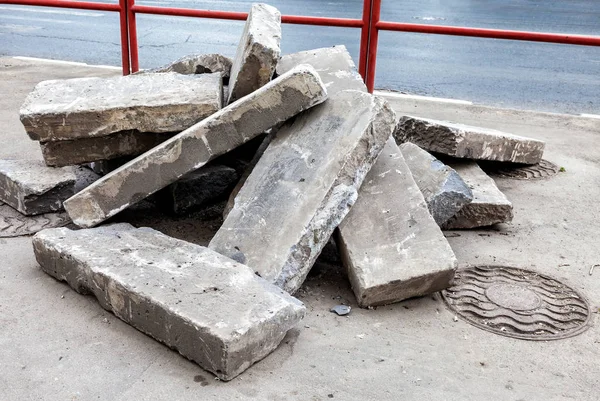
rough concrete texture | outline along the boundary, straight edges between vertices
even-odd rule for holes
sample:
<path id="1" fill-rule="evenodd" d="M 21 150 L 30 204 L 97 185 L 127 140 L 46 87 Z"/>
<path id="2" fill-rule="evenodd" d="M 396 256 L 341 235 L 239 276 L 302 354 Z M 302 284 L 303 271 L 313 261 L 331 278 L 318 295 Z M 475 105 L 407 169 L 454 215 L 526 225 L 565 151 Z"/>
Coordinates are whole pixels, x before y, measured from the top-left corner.
<path id="1" fill-rule="evenodd" d="M 327 99 L 326 90 L 316 71 L 307 64 L 290 71 L 239 101 L 225 108 L 156 147 L 109 174 L 65 202 L 65 208 L 76 225 L 84 227 L 91 227 L 105 220 L 175 181 L 184 175 L 201 167 L 214 158 L 239 146 L 279 123 Z"/>
<path id="2" fill-rule="evenodd" d="M 398 144 L 405 142 L 412 142 L 426 150 L 460 158 L 531 164 L 539 163 L 544 152 L 545 142 L 538 140 L 514 135 L 497 130 L 423 118 L 407 116 L 403 116 L 399 121 L 394 136 Z"/>
<path id="3" fill-rule="evenodd" d="M 400 145 L 399 147 L 410 170 L 412 175 L 425 198 L 430 212 L 437 224 L 441 225 L 447 221 L 452 217 L 465 205 L 469 203 L 473 200 L 473 194 L 471 190 L 454 169 L 446 165 L 430 154 L 413 143 L 408 142 Z"/>
<path id="4" fill-rule="evenodd" d="M 110 78 L 80 78 L 64 80 L 52 80 L 39 83 L 26 99 L 20 110 L 21 121 L 31 139 L 43 142 L 105 136 L 119 131 L 136 130 L 142 132 L 175 132 L 183 130 L 211 115 L 221 108 L 222 83 L 220 74 L 184 75 L 172 73 L 147 74 Z"/>
<path id="5" fill-rule="evenodd" d="M 362 187 L 357 201 L 339 228 L 338 245 L 358 304 L 363 307 L 387 304 L 439 291 L 449 286 L 457 265 L 457 260 L 445 237 L 429 212 L 425 201 L 399 148 L 390 137 L 376 164 L 368 174 Z"/>
<path id="6" fill-rule="evenodd" d="M 40 143 L 43 157 L 46 165 L 59 167 L 92 162 L 119 158 L 129 156 L 130 158 L 141 154 L 153 148 L 163 142 L 174 136 L 177 133 L 141 133 L 137 131 L 130 130 L 101 137 L 94 137 L 71 140 L 67 140 L 44 142 Z"/>
<path id="7" fill-rule="evenodd" d="M 227 198 L 229 194 L 238 181 L 239 176 L 235 169 L 222 165 L 209 165 L 201 168 L 185 175 L 180 179 L 158 192 L 154 196 L 156 201 L 160 207 L 168 212 L 178 214 L 182 214 L 194 209 L 205 207 Z"/>
<path id="8" fill-rule="evenodd" d="M 262 277 L 291 293 L 299 288 L 323 247 L 356 200 L 358 189 L 395 126 L 395 115 L 384 100 L 360 91 L 342 91 L 329 98 L 324 104 L 298 117 L 281 128 L 271 142 L 237 195 L 233 209 L 229 213 L 222 226 L 210 243 L 209 247 L 251 267 Z"/>
<path id="9" fill-rule="evenodd" d="M 251 269 L 206 248 L 172 238 L 150 228 L 136 229 L 127 223 L 86 230 L 75 231 L 64 228 L 43 230 L 32 239 L 36 259 L 44 271 L 61 281 L 65 281 L 79 293 L 95 295 L 102 307 L 139 330 L 172 348 L 223 380 L 231 380 L 275 349 L 288 331 L 303 318 L 305 309 L 302 303 L 255 275 Z"/>
<path id="10" fill-rule="evenodd" d="M 75 192 L 76 175 L 74 167 L 60 168 L 53 168 L 45 166 L 42 162 L 35 160 L 0 160 L 0 199 L 23 214 L 28 215 L 34 215 L 58 211 L 63 209 L 63 201 L 72 196 Z"/>
<path id="11" fill-rule="evenodd" d="M 475 162 L 469 161 L 449 160 L 445 162 L 456 171 L 467 185 L 471 188 L 473 195 L 473 200 L 462 208 L 457 214 L 446 222 L 443 226 L 444 229 L 463 229 L 490 226 L 494 224 L 510 222 L 513 218 L 513 207 L 511 203 L 507 198 L 498 188 L 493 179 L 488 176 Z"/>
<path id="12" fill-rule="evenodd" d="M 274 74 L 277 62 L 280 56 L 281 26 L 281 14 L 276 8 L 262 3 L 254 3 L 249 12 L 241 39 L 238 46 L 231 70 L 229 85 L 228 105 L 233 102 L 251 93 L 269 82 Z"/>
<path id="13" fill-rule="evenodd" d="M 362 79 L 358 73 L 355 65 L 349 53 L 344 45 L 336 45 L 338 46 L 310 50 L 282 56 L 277 65 L 276 70 L 277 75 L 280 75 L 300 64 L 310 64 L 316 69 L 327 88 L 330 97 L 337 91 L 350 89 L 366 91 L 366 87 Z"/>
<path id="14" fill-rule="evenodd" d="M 173 72 L 187 75 L 194 74 L 217 73 L 221 74 L 225 85 L 228 81 L 232 64 L 232 60 L 228 57 L 218 54 L 195 54 L 185 56 L 165 66 L 154 69 L 140 71 L 140 73 L 160 73 Z"/>

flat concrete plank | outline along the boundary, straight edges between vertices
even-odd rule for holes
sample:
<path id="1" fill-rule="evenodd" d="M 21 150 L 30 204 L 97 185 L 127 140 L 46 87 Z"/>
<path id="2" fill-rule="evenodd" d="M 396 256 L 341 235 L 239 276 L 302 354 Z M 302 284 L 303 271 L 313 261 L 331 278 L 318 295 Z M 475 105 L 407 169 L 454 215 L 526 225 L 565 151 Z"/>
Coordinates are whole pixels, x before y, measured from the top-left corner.
<path id="1" fill-rule="evenodd" d="M 42 142 L 104 136 L 117 132 L 129 130 L 137 130 L 141 132 L 177 132 L 188 128 L 219 110 L 222 103 L 222 83 L 220 74 L 184 75 L 172 73 L 146 74 L 109 78 L 78 78 L 63 80 L 50 80 L 39 83 L 26 99 L 20 110 L 20 118 L 30 138 Z"/>
<path id="2" fill-rule="evenodd" d="M 227 105 L 251 93 L 269 82 L 274 74 L 277 62 L 280 56 L 281 26 L 281 13 L 275 8 L 263 3 L 256 3 L 251 6 L 231 69 L 229 84 L 229 91 Z"/>
<path id="3" fill-rule="evenodd" d="M 218 73 L 221 74 L 222 78 L 228 80 L 232 64 L 232 60 L 228 57 L 218 54 L 195 54 L 185 56 L 167 65 L 158 68 L 141 71 L 137 73 L 160 73 L 173 72 L 186 75 L 193 74 Z"/>
<path id="4" fill-rule="evenodd" d="M 438 225 L 442 225 L 452 217 L 467 204 L 473 200 L 473 194 L 471 190 L 454 169 L 446 165 L 430 154 L 413 143 L 408 142 L 400 145 L 399 147 L 410 170 L 412 175 L 425 198 L 430 212 Z"/>
<path id="5" fill-rule="evenodd" d="M 412 142 L 426 150 L 460 158 L 529 164 L 537 164 L 541 159 L 544 151 L 545 143 L 539 140 L 515 135 L 497 130 L 418 117 L 402 116 L 399 121 L 394 136 L 398 144 L 405 142 Z"/>
<path id="6" fill-rule="evenodd" d="M 63 209 L 63 201 L 74 195 L 76 178 L 75 168 L 54 168 L 45 166 L 42 162 L 34 160 L 0 160 L 0 200 L 4 202 L 26 215 L 34 215 L 58 211 Z"/>
<path id="7" fill-rule="evenodd" d="M 130 130 L 101 137 L 94 137 L 71 140 L 67 140 L 44 142 L 40 143 L 43 157 L 46 165 L 59 167 L 94 162 L 119 158 L 128 156 L 131 158 L 139 155 L 153 148 L 163 142 L 174 136 L 177 133 L 142 133 L 134 130 Z"/>
<path id="8" fill-rule="evenodd" d="M 499 190 L 494 181 L 480 168 L 476 162 L 468 161 L 453 160 L 446 163 L 454 169 L 471 189 L 473 194 L 473 200 L 462 208 L 458 213 L 443 225 L 443 229 L 464 229 L 488 226 L 499 223 L 506 223 L 512 221 L 513 217 L 513 207 L 511 203 L 503 193 Z"/>
<path id="9" fill-rule="evenodd" d="M 345 216 L 356 199 L 359 187 L 393 130 L 396 117 L 384 101 L 367 93 L 356 91 L 343 91 L 336 94 L 321 106 L 301 115 L 280 129 L 249 176 L 235 199 L 235 203 L 220 229 L 210 243 L 210 248 L 250 266 L 262 277 L 291 293 L 299 288 L 333 231 Z"/>
<path id="10" fill-rule="evenodd" d="M 231 380 L 275 349 L 288 331 L 303 318 L 305 309 L 302 303 L 254 274 L 251 269 L 204 247 L 172 238 L 150 228 L 136 229 L 127 223 L 84 230 L 74 231 L 64 228 L 43 230 L 33 238 L 33 247 L 37 261 L 45 272 L 69 285 L 81 294 L 93 294 L 103 308 L 112 312 L 122 320 L 180 353 L 223 380 Z"/>
<path id="11" fill-rule="evenodd" d="M 357 201 L 339 227 L 338 245 L 358 304 L 363 307 L 382 305 L 436 292 L 448 287 L 457 266 L 456 257 L 439 227 L 430 214 L 424 198 L 411 173 L 400 150 L 391 137 L 374 167 L 370 171 L 360 191 Z"/>
<path id="12" fill-rule="evenodd" d="M 91 227 L 105 220 L 175 181 L 184 175 L 203 166 L 212 159 L 241 145 L 268 129 L 309 108 L 324 101 L 328 96 L 321 80 L 312 67 L 305 65 L 290 71 L 239 101 L 223 109 L 142 155 L 109 174 L 65 202 L 65 207 L 75 224 L 84 227 Z"/>

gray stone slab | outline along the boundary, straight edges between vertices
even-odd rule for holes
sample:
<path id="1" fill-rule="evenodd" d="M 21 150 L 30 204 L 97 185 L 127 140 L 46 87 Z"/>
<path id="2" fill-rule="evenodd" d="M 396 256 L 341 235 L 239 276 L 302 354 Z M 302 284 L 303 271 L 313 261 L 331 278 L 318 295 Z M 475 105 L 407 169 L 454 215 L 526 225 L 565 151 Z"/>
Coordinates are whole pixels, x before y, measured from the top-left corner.
<path id="1" fill-rule="evenodd" d="M 177 132 L 186 129 L 221 109 L 222 83 L 220 74 L 184 75 L 173 73 L 160 73 L 108 78 L 77 78 L 73 79 L 44 81 L 38 84 L 26 99 L 20 110 L 20 118 L 30 138 L 42 142 L 106 136 L 113 133 L 130 130 L 136 130 L 142 132 Z"/>
<path id="2" fill-rule="evenodd" d="M 531 164 L 539 163 L 542 157 L 545 145 L 543 141 L 514 135 L 496 130 L 416 117 L 404 116 L 399 121 L 394 136 L 397 143 L 410 142 L 414 143 L 426 150 L 460 158 Z"/>
<path id="3" fill-rule="evenodd" d="M 356 203 L 339 227 L 338 246 L 358 303 L 363 307 L 386 304 L 435 292 L 448 287 L 456 269 L 457 263 L 455 256 L 441 230 L 429 212 L 424 198 L 415 181 L 398 147 L 390 137 L 374 168 L 370 171 L 361 189 Z"/>
<path id="4" fill-rule="evenodd" d="M 95 295 L 102 307 L 137 329 L 172 348 L 223 380 L 231 380 L 275 349 L 288 331 L 304 317 L 305 309 L 302 303 L 255 275 L 251 269 L 206 248 L 170 237 L 149 228 L 135 229 L 127 223 L 75 231 L 64 228 L 43 230 L 32 239 L 36 259 L 44 271 L 59 280 L 65 281 L 79 293 Z"/>
<path id="5" fill-rule="evenodd" d="M 160 73 L 173 72 L 186 75 L 193 74 L 218 73 L 222 76 L 224 83 L 228 81 L 232 64 L 232 60 L 228 57 L 218 54 L 195 54 L 185 56 L 167 65 L 158 68 L 141 71 L 138 73 Z"/>
<path id="6" fill-rule="evenodd" d="M 291 293 L 298 289 L 333 231 L 345 216 L 356 199 L 359 187 L 395 127 L 395 115 L 384 100 L 360 91 L 342 91 L 329 98 L 327 102 L 297 117 L 278 131 L 236 197 L 234 206 L 210 244 L 210 248 L 250 266 L 262 277 Z"/>
<path id="7" fill-rule="evenodd" d="M 449 161 L 445 162 L 456 171 L 471 189 L 473 194 L 473 198 L 472 202 L 466 205 L 453 217 L 443 225 L 443 229 L 464 229 L 488 226 L 499 223 L 506 223 L 512 221 L 513 215 L 513 208 L 511 203 L 503 193 L 498 188 L 493 179 L 488 176 L 475 162 L 455 160 Z"/>
<path id="8" fill-rule="evenodd" d="M 277 65 L 276 70 L 277 75 L 283 74 L 296 66 L 300 64 L 310 64 L 316 69 L 326 86 L 330 96 L 339 91 L 352 89 L 363 91 L 368 91 L 361 77 L 358 73 L 355 65 L 349 53 L 344 45 L 336 45 L 338 46 L 310 50 L 282 56 Z"/>
<path id="9" fill-rule="evenodd" d="M 96 225 L 175 181 L 184 175 L 203 166 L 212 159 L 241 145 L 281 122 L 323 101 L 328 97 L 322 82 L 312 67 L 305 65 L 290 71 L 239 101 L 225 108 L 156 147 L 109 174 L 65 202 L 65 208 L 76 225 L 87 227 Z"/>
<path id="10" fill-rule="evenodd" d="M 229 92 L 227 104 L 229 104 L 253 92 L 270 81 L 275 71 L 276 65 L 280 55 L 281 27 L 281 14 L 276 8 L 262 3 L 254 3 L 251 8 L 236 53 L 231 70 L 231 74 L 229 82 Z"/>
<path id="11" fill-rule="evenodd" d="M 114 159 L 127 156 L 132 157 L 137 156 L 153 148 L 177 134 L 175 133 L 143 133 L 131 130 L 112 134 L 107 136 L 45 142 L 40 143 L 43 157 L 46 165 L 57 167 L 88 163 L 97 161 Z"/>
<path id="12" fill-rule="evenodd" d="M 193 172 L 187 174 L 177 181 L 158 192 L 154 195 L 154 199 L 161 208 L 168 212 L 176 214 L 182 214 L 194 209 L 205 207 L 227 198 L 231 191 L 238 181 L 239 176 L 235 169 L 222 165 L 209 165 L 201 168 Z"/>
<path id="13" fill-rule="evenodd" d="M 430 154 L 413 143 L 408 142 L 400 145 L 399 147 L 412 174 L 427 203 L 429 210 L 437 224 L 441 225 L 447 221 L 452 217 L 464 206 L 473 200 L 473 194 L 471 190 L 454 169 L 446 165 Z"/>
<path id="14" fill-rule="evenodd" d="M 28 215 L 35 215 L 63 210 L 63 201 L 75 194 L 75 187 L 76 179 L 75 168 L 54 168 L 45 166 L 43 162 L 31 160 L 0 160 L 0 199 L 23 214 Z"/>

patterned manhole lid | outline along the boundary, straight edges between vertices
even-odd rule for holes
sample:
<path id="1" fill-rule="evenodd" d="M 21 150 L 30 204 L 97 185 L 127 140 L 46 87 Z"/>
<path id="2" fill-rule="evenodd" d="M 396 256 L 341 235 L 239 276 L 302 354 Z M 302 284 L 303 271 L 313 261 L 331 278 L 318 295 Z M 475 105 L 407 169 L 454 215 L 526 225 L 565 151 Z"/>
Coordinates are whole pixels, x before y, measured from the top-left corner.
<path id="1" fill-rule="evenodd" d="M 442 292 L 443 299 L 451 310 L 455 312 L 457 316 L 482 329 L 505 336 L 529 340 L 554 340 L 570 337 L 581 333 L 589 327 L 590 309 L 586 299 L 571 288 L 555 279 L 535 272 L 517 268 L 498 266 L 478 266 L 458 270 L 450 287 Z"/>
<path id="2" fill-rule="evenodd" d="M 42 229 L 49 228 L 60 227 L 69 223 L 70 219 L 66 213 L 51 213 L 34 216 L 25 216 L 9 206 L 0 202 L 0 238 L 5 237 L 14 237 L 34 234 Z"/>
<path id="3" fill-rule="evenodd" d="M 482 168 L 489 174 L 500 177 L 524 180 L 532 180 L 546 178 L 556 175 L 560 169 L 558 165 L 546 160 L 541 160 L 540 163 L 533 165 L 520 165 L 508 166 L 505 164 L 488 163 L 482 164 Z"/>

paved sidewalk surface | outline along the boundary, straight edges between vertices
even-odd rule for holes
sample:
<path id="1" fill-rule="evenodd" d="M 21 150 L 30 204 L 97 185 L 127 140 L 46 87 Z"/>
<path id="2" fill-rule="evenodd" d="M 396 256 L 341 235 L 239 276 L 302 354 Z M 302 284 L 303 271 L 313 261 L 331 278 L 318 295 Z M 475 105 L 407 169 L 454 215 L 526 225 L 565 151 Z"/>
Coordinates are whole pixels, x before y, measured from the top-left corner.
<path id="1" fill-rule="evenodd" d="M 475 328 L 461 320 L 456 321 L 438 294 L 372 310 L 359 310 L 342 268 L 317 265 L 298 294 L 309 310 L 305 319 L 272 354 L 230 383 L 220 382 L 194 364 L 103 310 L 94 298 L 82 296 L 42 272 L 34 260 L 30 237 L 0 239 L 0 400 L 330 400 L 597 400 L 600 386 L 600 332 L 597 312 L 592 317 L 592 328 L 577 337 L 549 342 L 532 342 L 503 337 Z M 533 269 L 560 279 L 585 295 L 596 312 L 600 306 L 600 267 L 590 276 L 590 267 L 600 263 L 598 244 L 600 236 L 600 119 L 489 108 L 418 100 L 390 98 L 396 113 L 449 120 L 507 131 L 548 141 L 544 157 L 567 170 L 547 180 L 527 181 L 496 179 L 499 187 L 515 205 L 514 222 L 496 229 L 453 232 L 449 240 L 461 265 L 499 264 Z M 0 58 L 0 120 L 2 127 L 0 158 L 42 159 L 37 143 L 29 140 L 19 120 L 18 110 L 26 95 L 40 80 L 86 76 L 106 76 L 118 74 L 117 70 Z M 162 223 L 167 233 L 205 245 L 220 224 L 208 222 L 205 231 L 168 230 L 170 222 Z M 328 312 L 332 306 L 345 302 L 355 307 L 347 318 Z"/>

